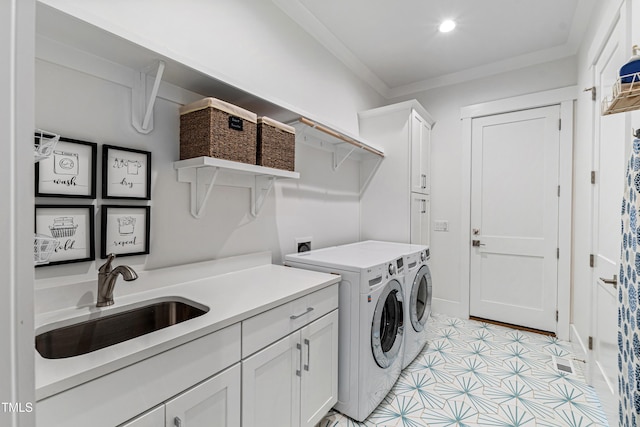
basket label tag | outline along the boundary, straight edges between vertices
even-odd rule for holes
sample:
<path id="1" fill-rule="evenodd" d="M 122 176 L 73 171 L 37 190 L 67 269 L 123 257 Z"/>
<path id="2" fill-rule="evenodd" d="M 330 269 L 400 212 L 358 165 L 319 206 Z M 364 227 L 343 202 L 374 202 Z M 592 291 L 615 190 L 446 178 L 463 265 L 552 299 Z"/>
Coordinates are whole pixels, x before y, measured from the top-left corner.
<path id="1" fill-rule="evenodd" d="M 243 129 L 243 119 L 239 117 L 235 116 L 229 116 L 229 128 L 232 129 L 242 131 Z"/>

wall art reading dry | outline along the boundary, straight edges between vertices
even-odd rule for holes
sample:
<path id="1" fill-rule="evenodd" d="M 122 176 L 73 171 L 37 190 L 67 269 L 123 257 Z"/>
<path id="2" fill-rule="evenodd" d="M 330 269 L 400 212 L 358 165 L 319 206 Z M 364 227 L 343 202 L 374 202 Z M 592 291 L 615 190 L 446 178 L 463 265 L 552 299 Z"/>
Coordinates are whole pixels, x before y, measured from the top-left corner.
<path id="1" fill-rule="evenodd" d="M 106 199 L 135 199 L 150 200 L 151 190 L 151 153 L 146 151 L 108 145 L 104 145 L 102 156 L 102 197 Z"/>

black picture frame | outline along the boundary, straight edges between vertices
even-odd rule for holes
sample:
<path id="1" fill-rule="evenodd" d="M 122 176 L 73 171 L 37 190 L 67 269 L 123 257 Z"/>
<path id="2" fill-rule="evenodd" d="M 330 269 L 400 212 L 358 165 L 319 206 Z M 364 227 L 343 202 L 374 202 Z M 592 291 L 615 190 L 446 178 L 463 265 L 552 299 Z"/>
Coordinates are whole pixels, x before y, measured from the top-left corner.
<path id="1" fill-rule="evenodd" d="M 51 155 L 35 164 L 35 197 L 53 197 L 76 198 L 96 199 L 96 177 L 97 155 L 97 144 L 90 142 L 61 137 Z"/>
<path id="2" fill-rule="evenodd" d="M 90 261 L 95 260 L 95 211 L 93 205 L 69 205 L 35 204 L 34 228 L 36 236 L 41 235 L 48 236 L 58 241 L 58 246 L 51 255 L 48 263 L 35 265 L 39 267 Z"/>
<path id="3" fill-rule="evenodd" d="M 149 254 L 150 242 L 150 206 L 106 205 L 102 205 L 101 210 L 101 246 L 100 257 L 103 259 L 107 258 L 108 254 L 113 253 L 118 257 L 141 255 L 145 255 Z"/>
<path id="4" fill-rule="evenodd" d="M 151 200 L 151 152 L 147 151 L 111 145 L 103 145 L 102 152 L 102 199 Z"/>

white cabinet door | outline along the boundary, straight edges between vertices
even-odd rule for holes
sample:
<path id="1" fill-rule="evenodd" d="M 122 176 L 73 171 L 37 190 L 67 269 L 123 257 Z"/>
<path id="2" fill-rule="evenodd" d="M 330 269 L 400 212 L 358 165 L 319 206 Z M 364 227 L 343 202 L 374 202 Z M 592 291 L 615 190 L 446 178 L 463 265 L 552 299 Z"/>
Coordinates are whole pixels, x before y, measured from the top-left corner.
<path id="1" fill-rule="evenodd" d="M 411 192 L 410 237 L 410 243 L 412 244 L 429 245 L 430 239 L 430 196 L 423 194 Z"/>
<path id="2" fill-rule="evenodd" d="M 298 427 L 300 417 L 300 395 L 301 357 L 302 347 L 300 341 L 300 332 L 295 332 L 243 361 L 242 366 L 242 421 L 243 427 Z"/>
<path id="3" fill-rule="evenodd" d="M 240 427 L 241 398 L 240 393 L 241 371 L 240 362 L 230 368 L 183 393 L 167 402 L 165 408 L 166 412 L 165 427 Z"/>
<path id="4" fill-rule="evenodd" d="M 164 425 L 165 421 L 165 408 L 163 404 L 139 416 L 132 420 L 120 425 L 119 427 L 159 427 Z"/>
<path id="5" fill-rule="evenodd" d="M 412 110 L 411 117 L 410 152 L 411 172 L 411 191 L 417 193 L 430 194 L 430 169 L 429 165 L 430 157 L 430 128 L 427 122 L 414 110 Z"/>
<path id="6" fill-rule="evenodd" d="M 338 309 L 334 311 L 302 329 L 303 359 L 303 368 L 301 382 L 301 411 L 300 420 L 302 427 L 314 427 L 337 401 L 338 380 Z"/>

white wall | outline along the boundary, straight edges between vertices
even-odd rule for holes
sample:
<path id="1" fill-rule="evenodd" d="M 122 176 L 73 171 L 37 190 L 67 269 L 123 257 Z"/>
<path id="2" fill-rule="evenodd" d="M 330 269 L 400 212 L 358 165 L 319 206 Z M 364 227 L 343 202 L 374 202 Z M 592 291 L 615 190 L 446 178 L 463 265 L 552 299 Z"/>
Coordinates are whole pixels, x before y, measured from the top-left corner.
<path id="1" fill-rule="evenodd" d="M 319 119 L 324 119 L 336 126 L 357 134 L 357 111 L 382 103 L 381 96 L 364 83 L 269 0 L 192 0 L 185 2 L 170 0 L 111 0 L 42 0 L 42 2 L 159 52 L 181 58 L 211 72 L 221 79 L 256 94 L 272 99 L 281 100 L 302 110 L 311 112 Z"/>
<path id="2" fill-rule="evenodd" d="M 153 168 L 151 206 L 151 254 L 119 260 L 143 269 L 150 269 L 267 250 L 273 251 L 273 261 L 278 264 L 286 253 L 296 252 L 295 238 L 311 236 L 315 248 L 355 241 L 359 239 L 359 163 L 348 158 L 336 172 L 332 170 L 331 153 L 296 143 L 296 170 L 302 175 L 299 181 L 278 181 L 257 219 L 249 215 L 249 188 L 215 187 L 203 218 L 196 221 L 189 213 L 189 185 L 177 182 L 172 163 L 179 158 L 179 103 L 158 97 L 154 113 L 155 130 L 147 135 L 138 134 L 131 125 L 131 90 L 106 78 L 72 68 L 46 51 L 51 48 L 46 40 L 39 39 L 41 58 L 36 61 L 36 126 L 73 138 L 152 151 Z M 114 31 L 122 31 L 142 42 L 198 59 L 247 90 L 254 88 L 261 94 L 297 107 L 344 129 L 357 133 L 357 111 L 379 104 L 381 98 L 328 53 L 270 2 L 252 0 L 213 2 L 197 2 L 197 7 L 186 8 L 178 2 L 112 2 L 47 0 L 51 5 L 63 7 L 79 16 L 91 18 Z M 47 287 L 94 277 L 101 260 L 94 262 L 36 268 L 37 287 Z M 70 201 L 96 204 L 96 244 L 99 245 L 99 205 L 118 202 L 101 200 L 100 151 L 98 147 L 98 201 Z M 65 54 L 78 56 L 81 70 L 101 69 L 100 59 L 67 50 Z M 38 203 L 66 203 L 69 199 L 37 198 Z M 189 99 L 195 95 L 184 91 L 182 98 Z M 238 47 L 247 50 L 246 54 L 238 54 Z"/>
<path id="3" fill-rule="evenodd" d="M 434 287 L 434 310 L 462 316 L 466 312 L 461 306 L 462 295 L 460 269 L 460 246 L 462 227 L 469 227 L 461 223 L 461 214 L 463 209 L 470 209 L 469 201 L 462 201 L 461 163 L 462 147 L 462 131 L 460 117 L 460 107 L 551 89 L 574 85 L 576 81 L 576 58 L 573 57 L 456 85 L 439 88 L 394 100 L 398 101 L 415 98 L 425 107 L 434 118 L 436 123 L 432 131 L 431 156 L 431 223 L 437 220 L 449 220 L 449 232 L 437 232 L 432 229 L 431 236 L 432 259 Z"/>

